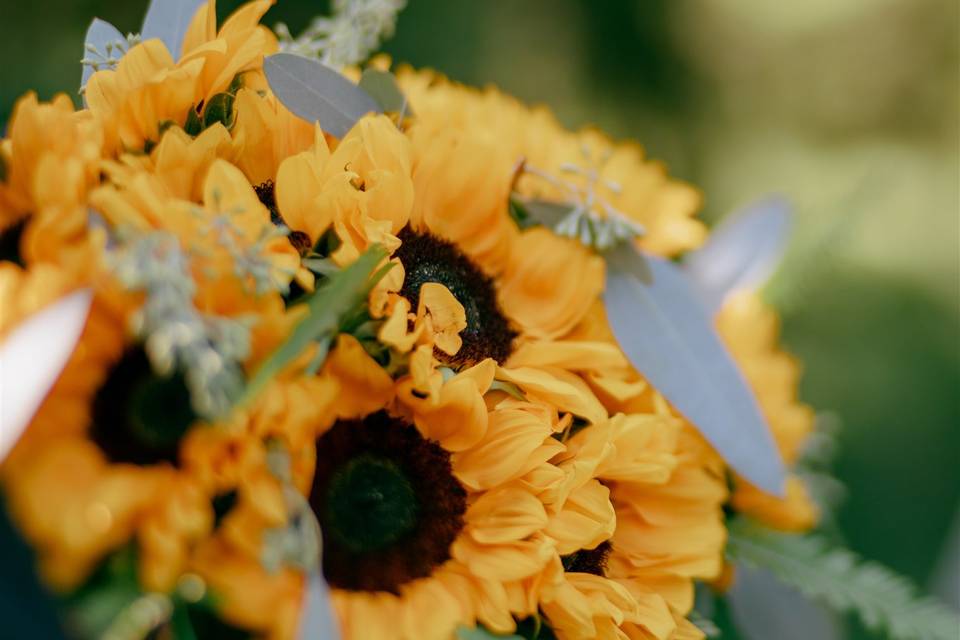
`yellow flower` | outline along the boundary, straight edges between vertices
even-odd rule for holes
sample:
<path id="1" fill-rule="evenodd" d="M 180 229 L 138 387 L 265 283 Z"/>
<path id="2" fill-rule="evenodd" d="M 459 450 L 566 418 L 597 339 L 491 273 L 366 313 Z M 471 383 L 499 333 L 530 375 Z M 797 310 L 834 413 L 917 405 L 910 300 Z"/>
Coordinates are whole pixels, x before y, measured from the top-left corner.
<path id="1" fill-rule="evenodd" d="M 0 162 L 5 176 L 0 182 L 0 259 L 23 264 L 44 260 L 70 263 L 81 270 L 87 257 L 70 256 L 86 236 L 87 212 L 85 205 L 86 194 L 98 178 L 103 135 L 96 121 L 86 113 L 74 111 L 72 103 L 66 95 L 58 95 L 51 103 L 39 103 L 35 94 L 29 93 L 17 101 L 9 126 L 9 138 L 0 142 Z"/>
<path id="2" fill-rule="evenodd" d="M 2 468 L 3 485 L 12 516 L 38 553 L 41 571 L 53 588 L 68 589 L 77 586 L 105 555 L 136 537 L 140 548 L 140 578 L 148 589 L 168 589 L 185 561 L 187 545 L 208 529 L 212 517 L 199 483 L 176 469 L 177 439 L 195 420 L 181 379 L 153 377 L 144 350 L 129 341 L 126 325 L 128 312 L 114 306 L 106 297 L 97 297 L 74 355 Z"/>
<path id="3" fill-rule="evenodd" d="M 292 488 L 308 491 L 313 465 L 312 430 L 319 415 L 317 403 L 311 403 L 310 386 L 306 381 L 271 385 L 250 409 L 245 410 L 228 424 L 192 430 L 183 441 L 182 456 L 184 468 L 204 486 L 216 510 L 216 519 L 210 535 L 196 543 L 185 569 L 200 576 L 212 594 L 219 614 L 230 625 L 256 631 L 269 638 L 288 639 L 295 636 L 303 583 L 300 573 L 291 568 L 270 571 L 262 561 L 267 532 L 285 527 L 289 513 L 283 485 L 267 464 L 267 440 L 277 440 L 288 444 Z M 293 445 L 300 437 L 303 446 Z"/>
<path id="4" fill-rule="evenodd" d="M 567 450 L 552 461 L 568 473 L 565 489 L 598 484 L 609 491 L 609 499 L 616 514 L 616 528 L 608 535 L 584 541 L 570 540 L 566 575 L 554 575 L 542 597 L 577 606 L 580 613 L 572 617 L 551 607 L 560 618 L 554 625 L 560 638 L 584 637 L 604 630 L 608 637 L 675 639 L 696 631 L 682 620 L 693 606 L 693 580 L 710 580 L 720 573 L 725 536 L 722 507 L 727 498 L 724 466 L 718 456 L 631 367 L 615 344 L 600 304 L 596 302 L 583 322 L 565 340 L 519 351 L 515 357 L 524 362 L 552 364 L 574 368 L 614 417 L 583 428 L 567 440 Z M 614 582 L 631 595 L 634 605 L 626 609 L 611 604 L 620 601 L 619 591 L 592 578 L 585 584 L 575 576 L 585 572 Z M 574 516 L 581 516 L 585 510 L 574 505 Z M 566 505 L 561 503 L 560 517 L 565 518 Z"/>
<path id="5" fill-rule="evenodd" d="M 84 96 L 90 111 L 104 129 L 106 148 L 112 154 L 122 150 L 137 151 L 159 141 L 162 133 L 171 123 L 184 127 L 192 109 L 199 115 L 215 95 L 226 92 L 237 77 L 252 74 L 250 81 L 255 84 L 260 83 L 263 56 L 276 52 L 277 42 L 268 29 L 259 25 L 259 20 L 272 4 L 271 0 L 252 1 L 238 9 L 217 32 L 215 2 L 211 0 L 195 16 L 185 37 L 183 52 L 169 52 L 161 40 L 148 40 L 132 47 L 120 60 L 115 69 L 105 69 L 93 74 L 86 85 Z"/>
<path id="6" fill-rule="evenodd" d="M 566 131 L 546 108 L 530 108 L 492 88 L 477 90 L 454 83 L 434 72 L 401 67 L 397 76 L 416 116 L 416 128 L 423 130 L 425 138 L 451 131 L 483 131 L 499 152 L 494 157 L 478 156 L 475 161 L 489 173 L 505 170 L 495 163 L 503 156 L 508 171 L 523 162 L 533 170 L 523 174 L 514 186 L 521 195 L 555 201 L 569 200 L 568 191 L 541 175 L 545 173 L 574 187 L 584 188 L 590 180 L 589 170 L 597 169 L 596 194 L 601 200 L 646 228 L 640 243 L 646 250 L 663 255 L 672 255 L 698 246 L 707 234 L 703 225 L 692 217 L 700 206 L 700 193 L 688 185 L 670 179 L 662 165 L 646 160 L 640 146 L 634 143 L 615 143 L 599 131 L 590 128 L 576 133 Z M 496 195 L 504 203 L 506 193 L 488 194 L 491 199 Z M 570 171 L 574 166 L 587 171 Z"/>
<path id="7" fill-rule="evenodd" d="M 386 116 L 370 116 L 362 119 L 332 150 L 318 128 L 312 148 L 289 158 L 282 163 L 278 171 L 275 195 L 279 213 L 290 228 L 307 234 L 313 246 L 325 231 L 333 225 L 342 244 L 334 256 L 339 264 L 351 263 L 370 243 L 379 243 L 393 249 L 397 244 L 395 236 L 407 222 L 413 201 L 409 144 Z"/>
<path id="8" fill-rule="evenodd" d="M 720 333 L 754 392 L 760 407 L 770 426 L 781 456 L 789 469 L 796 463 L 805 440 L 813 430 L 814 416 L 812 409 L 798 401 L 797 394 L 800 367 L 796 360 L 778 347 L 779 326 L 776 314 L 754 294 L 740 293 L 732 297 L 723 307 L 717 319 L 717 325 Z M 737 477 L 731 503 L 733 508 L 777 529 L 799 532 L 811 529 L 817 523 L 818 511 L 799 476 L 792 475 L 787 478 L 786 495 L 783 499 L 762 492 L 741 477 Z"/>
<path id="9" fill-rule="evenodd" d="M 142 232 L 161 230 L 174 234 L 191 257 L 193 274 L 199 288 L 199 306 L 208 311 L 236 313 L 257 308 L 263 297 L 288 284 L 299 270 L 301 257 L 289 240 L 276 232 L 268 211 L 240 170 L 226 161 L 216 158 L 214 147 L 225 138 L 213 128 L 192 142 L 180 139 L 179 134 L 168 135 L 158 147 L 158 172 L 126 168 L 111 172 L 114 182 L 96 189 L 90 196 L 91 205 L 114 227 Z M 266 263 L 265 283 L 255 282 L 251 274 L 236 270 L 251 251 Z M 174 195 L 177 191 L 201 192 L 201 205 Z M 169 162 L 160 162 L 166 155 L 166 149 L 171 149 Z M 181 165 L 175 161 L 180 157 L 187 157 Z"/>
<path id="10" fill-rule="evenodd" d="M 316 465 L 305 494 L 323 532 L 323 572 L 331 587 L 344 638 L 449 638 L 457 626 L 481 624 L 501 632 L 514 630 L 514 618 L 532 615 L 537 604 L 522 596 L 522 582 L 534 579 L 556 555 L 556 545 L 544 532 L 549 514 L 529 478 L 554 467 L 546 462 L 564 448 L 552 435 L 565 424 L 549 405 L 513 399 L 503 392 L 489 389 L 496 366 L 488 360 L 440 384 L 441 407 L 435 408 L 409 392 L 409 379 L 394 383 L 351 337 L 342 336 L 316 379 L 291 378 L 274 384 L 266 393 L 282 393 L 287 400 L 274 405 L 294 409 L 301 385 L 333 385 L 334 391 L 314 405 L 314 446 L 309 448 Z M 270 629 L 268 607 L 251 602 L 237 585 L 227 588 L 224 612 L 232 623 L 262 631 Z M 251 575 L 242 585 L 265 584 L 269 594 L 282 577 L 255 579 Z M 301 595 L 291 592 L 278 609 L 299 604 Z M 304 433 L 299 425 L 285 426 L 276 434 Z M 229 571 L 241 571 L 231 560 Z M 245 612 L 236 604 L 248 602 Z"/>
<path id="11" fill-rule="evenodd" d="M 296 154 L 308 150 L 314 142 L 314 127 L 290 113 L 269 90 L 262 96 L 251 86 L 252 80 L 245 79 L 245 87 L 238 90 L 235 101 L 236 117 L 231 131 L 233 138 L 233 154 L 236 164 L 245 174 L 253 185 L 258 186 L 276 181 L 278 169 L 283 160 Z"/>

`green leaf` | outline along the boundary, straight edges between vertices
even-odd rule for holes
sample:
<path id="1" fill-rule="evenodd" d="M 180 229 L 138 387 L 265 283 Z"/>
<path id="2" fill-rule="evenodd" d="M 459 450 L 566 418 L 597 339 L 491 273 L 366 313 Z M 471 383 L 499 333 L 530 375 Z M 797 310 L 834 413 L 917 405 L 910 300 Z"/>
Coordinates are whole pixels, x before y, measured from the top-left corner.
<path id="1" fill-rule="evenodd" d="M 85 584 L 66 599 L 64 603 L 67 612 L 66 619 L 70 627 L 78 637 L 91 638 L 100 638 L 114 621 L 118 615 L 143 595 L 137 577 L 136 568 L 137 558 L 135 549 L 131 546 L 123 549 L 108 558 Z"/>
<path id="2" fill-rule="evenodd" d="M 607 254 L 605 306 L 613 333 L 632 365 L 694 425 L 734 469 L 759 487 L 772 494 L 783 494 L 784 468 L 770 431 L 758 407 L 753 394 L 716 332 L 711 318 L 690 281 L 680 268 L 668 261 L 652 256 L 646 258 L 653 280 L 646 284 L 637 277 L 635 263 L 624 259 L 619 250 Z"/>
<path id="3" fill-rule="evenodd" d="M 810 598 L 820 601 L 837 611 L 856 613 L 869 629 L 885 631 L 893 640 L 956 640 L 960 622 L 958 614 L 934 599 L 918 595 L 916 588 L 910 581 L 878 563 L 864 560 L 850 550 L 832 546 L 828 540 L 818 535 L 799 536 L 774 532 L 744 518 L 731 520 L 727 552 L 732 561 L 767 569 L 785 583 L 794 587 Z"/>
<path id="4" fill-rule="evenodd" d="M 178 601 L 175 604 L 169 625 L 172 632 L 172 636 L 178 640 L 198 640 L 191 621 L 186 603 Z"/>
<path id="5" fill-rule="evenodd" d="M 270 380 L 314 342 L 325 338 L 332 339 L 339 330 L 343 320 L 354 313 L 357 308 L 363 305 L 369 292 L 393 265 L 389 262 L 375 272 L 379 263 L 388 255 L 382 247 L 374 245 L 349 266 L 329 277 L 305 302 L 309 309 L 307 317 L 297 325 L 288 337 L 261 365 L 254 374 L 246 388 L 241 402 L 248 402 L 257 395 Z M 321 363 L 311 363 L 319 367 Z"/>
<path id="6" fill-rule="evenodd" d="M 218 122 L 222 123 L 228 130 L 232 127 L 234 119 L 234 96 L 228 93 L 220 93 L 211 97 L 205 106 L 203 116 L 202 128 L 205 129 Z"/>
<path id="7" fill-rule="evenodd" d="M 317 61 L 287 53 L 280 53 L 265 58 L 263 68 L 271 89 L 284 106 L 297 116 L 311 123 L 319 122 L 323 130 L 339 138 L 343 137 L 361 117 L 370 112 L 381 113 L 382 109 L 370 95 L 341 74 Z"/>
<path id="8" fill-rule="evenodd" d="M 204 125 L 200 115 L 195 107 L 191 107 L 188 112 L 184 126 L 184 131 L 191 136 L 197 136 L 203 131 Z"/>
<path id="9" fill-rule="evenodd" d="M 406 97 L 399 87 L 395 77 L 391 72 L 369 68 L 363 71 L 358 86 L 365 91 L 374 99 L 384 112 L 393 112 L 412 116 Z"/>

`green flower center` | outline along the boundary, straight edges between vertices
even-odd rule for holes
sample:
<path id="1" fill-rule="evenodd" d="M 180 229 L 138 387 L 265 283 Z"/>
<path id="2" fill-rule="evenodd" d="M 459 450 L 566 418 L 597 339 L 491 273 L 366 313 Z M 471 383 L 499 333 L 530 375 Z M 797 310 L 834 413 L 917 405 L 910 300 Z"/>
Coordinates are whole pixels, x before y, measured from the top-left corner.
<path id="1" fill-rule="evenodd" d="M 438 283 L 444 285 L 464 307 L 467 326 L 460 334 L 463 341 L 460 351 L 453 357 L 438 352 L 438 357 L 456 366 L 469 366 L 490 357 L 500 363 L 504 363 L 511 353 L 514 339 L 517 335 L 499 306 L 493 279 L 485 274 L 453 244 L 427 233 L 416 232 L 407 227 L 398 234 L 402 244 L 395 254 L 402 262 L 405 272 L 404 283 L 400 293 L 409 300 L 414 310 L 418 307 L 420 290 L 424 283 Z"/>
<path id="2" fill-rule="evenodd" d="M 179 441 L 197 418 L 191 406 L 189 392 L 181 374 L 164 377 L 156 376 L 143 349 L 138 346 L 127 351 L 113 367 L 94 398 L 90 436 L 112 462 L 147 465 L 165 462 L 177 465 Z"/>
<path id="3" fill-rule="evenodd" d="M 363 455 L 350 461 L 334 474 L 330 484 L 324 521 L 332 536 L 345 548 L 354 553 L 361 553 L 385 548 L 413 530 L 416 524 L 419 507 L 416 495 L 409 481 L 397 465 L 389 460 L 368 455 Z"/>

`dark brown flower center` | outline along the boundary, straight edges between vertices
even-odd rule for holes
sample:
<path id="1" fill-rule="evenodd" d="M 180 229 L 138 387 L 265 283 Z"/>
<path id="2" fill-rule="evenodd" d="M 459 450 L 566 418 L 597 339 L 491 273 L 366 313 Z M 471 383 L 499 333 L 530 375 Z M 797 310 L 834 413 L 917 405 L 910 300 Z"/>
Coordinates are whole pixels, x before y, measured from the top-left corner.
<path id="1" fill-rule="evenodd" d="M 452 474 L 449 454 L 435 442 L 423 438 L 416 428 L 381 411 L 360 420 L 338 422 L 317 441 L 317 465 L 309 501 L 323 531 L 323 571 L 329 583 L 338 589 L 397 592 L 400 586 L 412 580 L 428 576 L 450 557 L 450 547 L 462 528 L 466 504 L 466 492 Z"/>
<path id="2" fill-rule="evenodd" d="M 144 465 L 163 463 L 177 464 L 179 441 L 197 418 L 191 406 L 189 393 L 182 375 L 178 373 L 168 377 L 161 377 L 153 372 L 146 354 L 141 346 L 129 348 L 110 371 L 94 398 L 90 436 L 111 462 Z"/>
<path id="3" fill-rule="evenodd" d="M 583 549 L 566 556 L 562 557 L 564 569 L 568 572 L 587 573 L 599 576 L 605 576 L 607 563 L 612 547 L 610 541 L 604 541 L 593 549 Z"/>
<path id="4" fill-rule="evenodd" d="M 273 180 L 269 180 L 254 187 L 256 194 L 263 205 L 268 208 L 271 218 L 271 222 L 277 226 L 283 226 L 290 227 L 285 222 L 276 205 L 275 192 L 275 184 Z M 312 249 L 312 245 L 309 235 L 304 232 L 291 229 L 288 239 L 292 246 L 303 256 L 307 255 Z"/>
<path id="5" fill-rule="evenodd" d="M 22 267 L 24 264 L 20 250 L 20 244 L 22 235 L 26 225 L 27 218 L 24 218 L 12 225 L 0 230 L 0 262 L 11 262 Z"/>
<path id="6" fill-rule="evenodd" d="M 493 279 L 484 273 L 453 244 L 428 233 L 415 232 L 407 226 L 399 235 L 402 244 L 395 254 L 402 262 L 406 276 L 400 293 L 409 300 L 414 310 L 418 307 L 420 290 L 423 284 L 432 282 L 444 285 L 464 307 L 467 326 L 460 334 L 463 341 L 461 348 L 455 356 L 438 353 L 438 357 L 455 366 L 470 366 L 490 357 L 502 364 L 511 354 L 514 340 L 517 334 L 501 310 L 497 298 Z"/>

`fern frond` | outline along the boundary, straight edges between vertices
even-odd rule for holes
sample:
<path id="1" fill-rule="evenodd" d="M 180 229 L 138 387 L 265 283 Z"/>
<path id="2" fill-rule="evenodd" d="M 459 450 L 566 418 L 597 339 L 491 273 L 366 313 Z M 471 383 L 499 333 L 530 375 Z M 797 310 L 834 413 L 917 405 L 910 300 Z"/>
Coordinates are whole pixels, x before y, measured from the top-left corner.
<path id="1" fill-rule="evenodd" d="M 732 561 L 767 569 L 784 582 L 796 588 L 808 597 L 821 601 L 837 611 L 857 613 L 866 626 L 874 630 L 883 630 L 894 640 L 956 640 L 960 631 L 960 616 L 935 600 L 918 595 L 916 588 L 910 581 L 878 563 L 864 560 L 850 550 L 835 547 L 825 538 L 814 535 L 799 536 L 774 532 L 746 519 L 738 518 L 730 522 L 728 553 Z"/>

